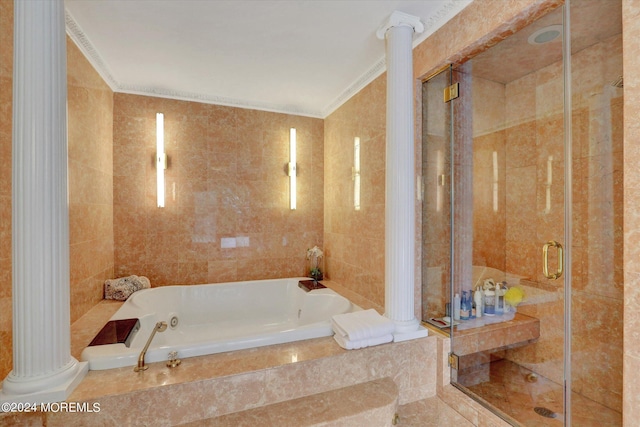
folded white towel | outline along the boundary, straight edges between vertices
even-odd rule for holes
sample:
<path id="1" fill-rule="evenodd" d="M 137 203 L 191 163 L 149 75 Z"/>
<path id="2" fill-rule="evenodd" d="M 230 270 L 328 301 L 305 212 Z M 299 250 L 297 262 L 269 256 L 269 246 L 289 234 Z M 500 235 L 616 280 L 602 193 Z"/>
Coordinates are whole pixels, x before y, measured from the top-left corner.
<path id="1" fill-rule="evenodd" d="M 357 341 L 384 336 L 385 335 L 392 334 L 395 330 L 395 324 L 389 319 L 379 314 L 373 309 L 335 315 L 332 318 L 332 327 L 335 333 L 345 338 L 349 341 Z"/>
<path id="2" fill-rule="evenodd" d="M 378 345 L 386 343 L 393 341 L 393 335 L 389 334 L 378 337 L 355 341 L 348 340 L 344 337 L 338 334 L 334 334 L 334 339 L 341 347 L 347 350 L 364 348 L 366 347 Z"/>

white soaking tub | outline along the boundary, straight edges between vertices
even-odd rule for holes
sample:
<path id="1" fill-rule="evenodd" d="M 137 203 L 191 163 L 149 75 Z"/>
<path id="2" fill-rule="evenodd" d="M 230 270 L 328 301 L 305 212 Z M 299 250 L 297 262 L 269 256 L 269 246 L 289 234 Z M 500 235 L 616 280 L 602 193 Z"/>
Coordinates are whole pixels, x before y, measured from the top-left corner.
<path id="1" fill-rule="evenodd" d="M 288 278 L 267 280 L 198 285 L 170 286 L 142 290 L 133 294 L 110 319 L 139 319 L 140 325 L 138 332 L 133 332 L 127 344 L 121 343 L 90 346 L 82 351 L 81 360 L 89 362 L 89 370 L 99 370 L 136 365 L 138 357 L 157 322 L 164 321 L 169 325 L 165 331 L 156 333 L 145 357 L 145 363 L 167 361 L 169 352 L 176 351 L 178 359 L 333 335 L 330 320 L 333 315 L 361 309 L 329 288 L 306 291 L 298 287 L 298 282 L 309 278 Z"/>

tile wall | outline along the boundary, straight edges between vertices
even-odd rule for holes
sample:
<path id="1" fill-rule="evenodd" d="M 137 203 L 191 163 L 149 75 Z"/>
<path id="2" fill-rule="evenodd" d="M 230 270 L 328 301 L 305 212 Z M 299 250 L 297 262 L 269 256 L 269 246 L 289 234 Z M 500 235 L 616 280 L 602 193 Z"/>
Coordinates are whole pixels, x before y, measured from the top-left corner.
<path id="1" fill-rule="evenodd" d="M 383 74 L 362 90 L 324 120 L 325 143 L 324 234 L 327 272 L 330 278 L 355 292 L 365 296 L 378 305 L 384 306 L 384 262 L 385 184 L 386 74 Z M 354 160 L 354 141 L 356 137 L 360 137 L 361 195 L 361 206 L 359 211 L 354 208 L 354 182 L 352 178 L 352 168 Z"/>
<path id="2" fill-rule="evenodd" d="M 113 211 L 113 93 L 71 40 L 67 37 L 68 97 L 68 161 L 69 193 L 71 317 L 72 323 L 103 299 L 103 281 L 113 277 L 114 268 Z"/>
<path id="3" fill-rule="evenodd" d="M 640 66 L 640 57 L 629 52 L 640 52 L 640 0 L 623 0 L 623 52 L 628 53 L 623 56 L 624 78 L 624 98 L 623 109 L 625 118 L 623 132 L 624 136 L 623 149 L 624 155 L 622 160 L 624 180 L 623 189 L 624 222 L 622 242 L 624 246 L 623 264 L 624 268 L 624 278 L 623 377 L 623 422 L 625 427 L 634 426 L 640 418 L 640 383 L 637 379 L 637 373 L 640 369 L 640 305 L 640 175 L 637 168 L 640 163 L 640 123 L 632 118 L 640 116 L 640 79 L 636 71 Z"/>
<path id="4" fill-rule="evenodd" d="M 3 0 L 0 3 L 0 163 L 2 167 L 0 171 L 0 377 L 4 378 L 10 370 L 12 365 L 12 302 L 11 295 L 12 291 L 11 272 L 11 177 L 11 158 L 12 146 L 11 128 L 12 114 L 12 93 L 13 19 L 13 1 Z"/>
<path id="5" fill-rule="evenodd" d="M 323 121 L 319 119 L 176 100 L 117 93 L 114 97 L 114 213 L 115 273 L 117 277 L 133 274 L 148 276 L 153 286 L 206 283 L 298 276 L 306 274 L 306 250 L 314 245 L 323 246 Z M 165 131 L 165 150 L 168 156 L 168 167 L 166 171 L 166 207 L 158 208 L 156 202 L 156 170 L 154 165 L 157 111 L 164 113 Z M 285 168 L 289 158 L 289 131 L 292 126 L 297 129 L 298 186 L 296 211 L 289 208 L 289 180 Z"/>

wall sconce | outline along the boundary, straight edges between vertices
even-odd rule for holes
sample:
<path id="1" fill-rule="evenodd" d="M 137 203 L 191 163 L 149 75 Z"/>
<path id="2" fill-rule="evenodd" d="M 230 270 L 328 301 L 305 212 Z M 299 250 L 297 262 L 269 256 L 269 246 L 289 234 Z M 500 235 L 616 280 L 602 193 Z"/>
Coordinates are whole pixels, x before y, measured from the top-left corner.
<path id="1" fill-rule="evenodd" d="M 549 155 L 547 162 L 547 181 L 545 185 L 546 193 L 546 201 L 545 212 L 546 214 L 550 213 L 551 209 L 551 193 L 552 181 L 553 155 Z"/>
<path id="2" fill-rule="evenodd" d="M 355 210 L 360 210 L 360 186 L 361 182 L 360 163 L 360 138 L 355 136 L 354 141 L 354 165 L 352 169 L 352 179 L 354 182 L 354 206 Z"/>
<path id="3" fill-rule="evenodd" d="M 165 181 L 164 172 L 167 166 L 167 159 L 166 154 L 164 151 L 164 115 L 161 113 L 157 113 L 156 118 L 156 158 L 157 180 L 157 206 L 161 208 L 165 207 Z"/>
<path id="4" fill-rule="evenodd" d="M 499 181 L 498 164 L 498 155 L 497 151 L 493 151 L 492 155 L 493 171 L 492 191 L 493 197 L 493 211 L 498 213 L 498 185 Z"/>
<path id="5" fill-rule="evenodd" d="M 295 211 L 296 207 L 296 177 L 297 173 L 296 156 L 296 129 L 291 127 L 290 132 L 290 154 L 288 168 L 288 173 L 290 184 L 290 209 Z"/>

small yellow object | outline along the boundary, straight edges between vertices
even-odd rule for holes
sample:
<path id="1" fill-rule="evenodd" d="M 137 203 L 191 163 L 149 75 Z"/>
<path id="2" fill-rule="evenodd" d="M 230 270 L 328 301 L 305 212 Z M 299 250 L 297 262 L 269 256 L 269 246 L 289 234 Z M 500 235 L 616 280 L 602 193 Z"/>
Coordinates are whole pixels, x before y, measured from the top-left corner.
<path id="1" fill-rule="evenodd" d="M 515 308 L 519 303 L 521 303 L 524 298 L 524 292 L 521 288 L 517 287 L 510 287 L 504 295 L 504 299 L 507 304 Z"/>

